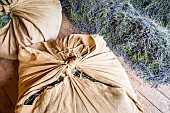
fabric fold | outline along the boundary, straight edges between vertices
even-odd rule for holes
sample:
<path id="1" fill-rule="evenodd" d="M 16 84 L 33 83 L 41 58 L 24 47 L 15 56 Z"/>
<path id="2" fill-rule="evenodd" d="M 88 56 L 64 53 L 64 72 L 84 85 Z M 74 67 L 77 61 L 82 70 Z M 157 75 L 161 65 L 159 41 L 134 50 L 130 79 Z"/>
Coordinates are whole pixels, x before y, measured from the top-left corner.
<path id="1" fill-rule="evenodd" d="M 1 14 L 5 14 L 9 16 L 9 22 L 4 28 L 0 29 L 0 57 L 10 59 L 17 59 L 18 49 L 18 45 L 27 46 L 33 44 L 33 43 L 42 42 L 55 39 L 57 36 L 59 32 L 61 24 L 62 18 L 62 10 L 61 5 L 59 0 L 12 0 L 7 3 L 5 3 L 1 4 L 0 8 Z"/>
<path id="2" fill-rule="evenodd" d="M 106 42 L 104 41 L 102 36 L 94 35 L 90 35 L 72 34 L 66 37 L 58 38 L 54 41 L 50 41 L 38 43 L 32 45 L 28 47 L 24 47 L 20 46 L 18 58 L 20 62 L 19 65 L 19 92 L 18 101 L 15 108 L 15 113 L 83 113 L 139 113 L 143 111 L 142 107 L 135 94 L 124 69 L 119 62 L 114 54 L 110 50 L 106 45 Z M 24 104 L 30 97 L 35 97 L 30 105 Z M 82 77 L 82 73 L 90 77 Z M 53 84 L 56 81 L 61 78 L 63 79 Z M 79 71 L 79 77 L 75 73 Z"/>

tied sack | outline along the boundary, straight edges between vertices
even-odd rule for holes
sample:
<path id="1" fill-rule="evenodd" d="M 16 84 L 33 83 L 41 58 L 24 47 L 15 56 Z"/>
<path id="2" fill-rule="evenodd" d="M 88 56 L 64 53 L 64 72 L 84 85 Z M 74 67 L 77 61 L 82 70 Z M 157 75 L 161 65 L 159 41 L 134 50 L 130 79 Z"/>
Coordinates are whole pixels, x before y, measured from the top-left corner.
<path id="1" fill-rule="evenodd" d="M 19 90 L 18 101 L 15 108 L 15 113 L 141 113 L 142 109 L 141 105 L 138 101 L 134 92 L 131 86 L 127 75 L 124 69 L 119 62 L 116 57 L 108 47 L 106 47 L 106 43 L 101 36 L 95 35 L 91 35 L 71 34 L 70 36 L 61 38 L 57 38 L 55 41 L 51 41 L 34 44 L 29 47 L 20 47 L 18 56 L 19 62 Z"/>
<path id="2" fill-rule="evenodd" d="M 18 47 L 19 45 L 26 46 L 30 45 L 34 43 L 41 42 L 49 40 L 56 38 L 59 32 L 60 27 L 62 18 L 62 14 L 61 10 L 62 10 L 59 0 L 7 0 L 3 0 L 4 4 L 0 3 L 0 14 L 4 14 L 9 16 L 9 23 L 1 29 L 0 30 L 0 57 L 10 59 L 17 59 L 17 55 Z"/>

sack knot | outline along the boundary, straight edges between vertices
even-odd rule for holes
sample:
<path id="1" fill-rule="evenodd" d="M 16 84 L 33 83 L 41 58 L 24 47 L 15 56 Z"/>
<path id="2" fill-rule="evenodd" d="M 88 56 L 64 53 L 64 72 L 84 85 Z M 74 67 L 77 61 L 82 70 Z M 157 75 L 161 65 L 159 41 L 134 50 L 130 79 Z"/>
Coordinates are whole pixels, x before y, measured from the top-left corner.
<path id="1" fill-rule="evenodd" d="M 10 5 L 2 5 L 1 3 L 0 8 L 0 13 L 1 11 L 0 15 L 1 15 L 5 14 L 10 13 Z"/>

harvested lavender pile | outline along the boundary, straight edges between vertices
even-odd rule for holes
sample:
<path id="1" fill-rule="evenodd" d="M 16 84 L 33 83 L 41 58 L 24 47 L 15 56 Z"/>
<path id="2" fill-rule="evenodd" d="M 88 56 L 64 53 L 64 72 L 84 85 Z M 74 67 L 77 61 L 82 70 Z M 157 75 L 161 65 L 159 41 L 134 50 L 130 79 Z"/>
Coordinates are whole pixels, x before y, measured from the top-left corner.
<path id="1" fill-rule="evenodd" d="M 8 23 L 10 19 L 7 13 L 6 15 L 0 16 L 0 28 L 2 28 Z"/>
<path id="2" fill-rule="evenodd" d="M 138 9 L 141 13 L 141 14 L 149 16 L 151 18 L 161 25 L 168 28 L 170 31 L 170 0 L 130 0 L 130 4 L 131 2 L 135 8 L 139 8 Z"/>
<path id="3" fill-rule="evenodd" d="M 9 13 L 5 14 L 2 14 L 2 12 L 0 12 L 0 28 L 3 28 L 10 20 Z M 1 1 L 3 0 L 0 0 L 0 5 L 4 5 L 5 4 Z"/>
<path id="4" fill-rule="evenodd" d="M 151 13 L 145 13 L 150 15 L 145 17 L 142 12 L 141 8 L 137 9 L 138 8 L 137 4 L 134 9 L 133 5 L 138 3 L 132 2 L 136 0 L 75 0 L 62 0 L 62 6 L 68 17 L 76 27 L 78 27 L 81 31 L 86 32 L 90 34 L 99 34 L 104 36 L 107 42 L 109 47 L 119 56 L 123 56 L 126 60 L 126 62 L 130 64 L 132 68 L 138 71 L 138 75 L 151 82 L 157 84 L 159 83 L 164 84 L 170 84 L 170 35 L 169 31 L 164 27 L 168 27 L 170 23 L 161 18 L 156 16 Z M 160 21 L 160 23 L 153 21 L 154 18 Z M 152 18 L 148 18 L 151 14 Z M 170 9 L 166 9 L 169 11 L 170 13 Z M 165 3 L 167 2 L 162 2 Z"/>

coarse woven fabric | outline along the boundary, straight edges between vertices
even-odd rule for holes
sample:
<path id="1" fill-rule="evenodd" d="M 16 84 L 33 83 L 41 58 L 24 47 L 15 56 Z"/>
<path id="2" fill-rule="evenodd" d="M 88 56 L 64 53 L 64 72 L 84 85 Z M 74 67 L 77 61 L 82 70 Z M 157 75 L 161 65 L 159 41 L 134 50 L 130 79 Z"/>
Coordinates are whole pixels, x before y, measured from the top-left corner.
<path id="1" fill-rule="evenodd" d="M 62 10 L 61 5 L 59 0 L 8 0 L 8 3 L 4 1 L 4 4 L 0 4 L 0 13 L 1 15 L 6 14 L 8 14 L 10 19 L 8 24 L 1 29 L 0 30 L 0 57 L 10 59 L 17 59 L 18 49 L 18 45 L 26 46 L 30 45 L 34 43 L 46 41 L 56 38 L 59 32 L 62 19 Z"/>
<path id="2" fill-rule="evenodd" d="M 106 45 L 106 42 L 104 41 L 102 36 L 95 35 L 91 35 L 71 34 L 70 36 L 61 38 L 57 38 L 55 41 L 51 41 L 34 44 L 28 47 L 20 47 L 18 56 L 19 62 L 19 90 L 18 101 L 15 108 L 15 113 L 139 113 L 143 111 L 140 103 L 139 103 L 131 85 L 127 75 L 124 69 L 116 57 Z M 51 86 L 46 89 L 33 101 L 32 105 L 24 105 L 25 101 L 32 95 L 39 91 L 49 84 L 53 83 L 54 81 L 63 76 L 63 80 L 53 86 Z M 77 70 L 80 71 L 88 75 L 96 80 L 101 82 L 93 82 L 88 79 L 83 78 L 74 76 L 74 72 Z"/>

